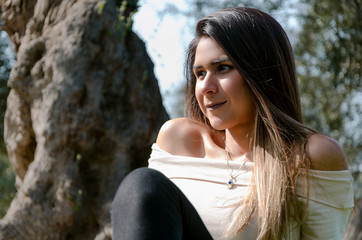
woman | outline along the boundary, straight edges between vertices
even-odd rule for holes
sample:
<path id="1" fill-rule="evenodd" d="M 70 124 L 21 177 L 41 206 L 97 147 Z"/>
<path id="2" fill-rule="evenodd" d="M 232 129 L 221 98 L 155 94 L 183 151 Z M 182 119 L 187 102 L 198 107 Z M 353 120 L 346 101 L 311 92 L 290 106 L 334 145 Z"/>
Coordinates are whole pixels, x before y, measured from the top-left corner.
<path id="1" fill-rule="evenodd" d="M 303 125 L 293 54 L 288 38 L 279 24 L 270 16 L 256 9 L 244 8 L 231 8 L 219 11 L 200 20 L 196 27 L 196 36 L 189 46 L 186 64 L 186 75 L 188 82 L 186 96 L 186 111 L 188 118 L 170 120 L 161 128 L 149 162 L 149 168 L 139 169 L 130 174 L 121 184 L 113 204 L 112 217 L 115 239 L 342 239 L 353 203 L 352 179 L 342 150 L 336 141 Z"/>

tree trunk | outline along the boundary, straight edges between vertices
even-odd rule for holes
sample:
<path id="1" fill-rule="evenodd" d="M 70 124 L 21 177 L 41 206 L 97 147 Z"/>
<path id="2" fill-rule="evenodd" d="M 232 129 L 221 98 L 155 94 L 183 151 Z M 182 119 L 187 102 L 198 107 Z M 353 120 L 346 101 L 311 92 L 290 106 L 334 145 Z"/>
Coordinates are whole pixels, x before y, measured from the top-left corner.
<path id="1" fill-rule="evenodd" d="M 110 206 L 118 186 L 126 174 L 135 168 L 146 165 L 151 146 L 161 125 L 168 117 L 163 105 L 156 80 L 153 73 L 153 65 L 146 52 L 145 45 L 129 28 L 130 21 L 128 17 L 137 7 L 137 1 L 127 0 L 128 4 L 120 8 L 115 0 L 102 1 L 98 0 L 1 0 L 3 29 L 8 33 L 17 53 L 17 60 L 11 72 L 9 80 L 10 91 L 5 119 L 5 137 L 9 158 L 15 170 L 18 191 L 6 215 L 0 222 L 0 240 L 69 239 L 111 239 Z M 119 9 L 126 18 L 119 17 Z"/>

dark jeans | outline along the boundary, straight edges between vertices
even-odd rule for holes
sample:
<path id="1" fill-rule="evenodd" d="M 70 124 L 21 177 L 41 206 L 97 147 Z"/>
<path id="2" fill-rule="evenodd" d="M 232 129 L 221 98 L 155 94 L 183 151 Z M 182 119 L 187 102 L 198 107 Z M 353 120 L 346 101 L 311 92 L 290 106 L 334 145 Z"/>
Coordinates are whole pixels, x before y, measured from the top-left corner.
<path id="1" fill-rule="evenodd" d="M 200 240 L 206 239 L 208 240 L 212 238 L 195 209 L 177 186 L 161 173 L 155 170 L 147 168 L 139 168 L 130 173 L 123 181 L 120 186 L 113 201 L 111 213 L 113 229 L 113 240 L 119 240 L 121 239 L 130 240 L 152 239 L 159 240 L 195 239 Z"/>

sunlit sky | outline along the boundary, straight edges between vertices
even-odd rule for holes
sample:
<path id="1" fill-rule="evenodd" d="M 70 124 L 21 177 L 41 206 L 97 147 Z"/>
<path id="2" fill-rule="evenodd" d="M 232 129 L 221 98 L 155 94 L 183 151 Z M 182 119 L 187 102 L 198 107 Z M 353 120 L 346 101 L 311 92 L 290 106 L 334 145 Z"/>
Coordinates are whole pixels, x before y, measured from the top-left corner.
<path id="1" fill-rule="evenodd" d="M 172 3 L 176 5 L 180 8 L 185 8 L 185 0 L 139 0 L 140 7 L 139 10 L 135 15 L 133 29 L 141 38 L 146 44 L 147 50 L 155 66 L 154 71 L 156 77 L 159 81 L 159 85 L 165 106 L 169 113 L 172 111 L 169 103 L 173 101 L 171 91 L 184 82 L 183 73 L 183 65 L 185 48 L 192 37 L 189 27 L 184 16 L 177 16 L 165 15 L 161 21 L 159 11 L 162 11 L 167 3 Z"/>

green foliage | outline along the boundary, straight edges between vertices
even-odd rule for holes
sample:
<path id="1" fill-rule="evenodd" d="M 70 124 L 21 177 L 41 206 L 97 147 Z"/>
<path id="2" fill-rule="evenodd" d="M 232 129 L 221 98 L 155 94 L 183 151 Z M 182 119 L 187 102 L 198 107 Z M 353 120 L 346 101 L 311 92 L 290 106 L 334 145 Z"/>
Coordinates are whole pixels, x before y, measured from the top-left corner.
<path id="1" fill-rule="evenodd" d="M 125 0 L 121 2 L 121 5 L 119 9 L 119 23 L 117 27 L 118 29 L 122 29 L 122 35 L 125 36 L 128 32 L 132 30 L 132 26 L 133 22 L 132 18 L 135 13 L 137 12 L 138 8 L 137 1 L 127 0 Z"/>
<path id="2" fill-rule="evenodd" d="M 101 15 L 105 6 L 106 2 L 105 0 L 101 0 L 99 3 L 98 8 L 98 13 L 97 11 L 98 15 Z"/>
<path id="3" fill-rule="evenodd" d="M 3 136 L 4 128 L 3 121 L 6 108 L 6 100 L 9 92 L 9 88 L 7 86 L 7 82 L 9 75 L 11 67 L 10 64 L 10 59 L 8 54 L 6 54 L 6 51 L 9 50 L 10 44 L 8 40 L 5 36 L 4 32 L 0 31 L 0 120 L 1 118 L 0 127 L 0 133 L 2 137 Z M 3 145 L 3 139 L 1 136 L 0 140 L 0 146 L 4 146 Z M 4 148 L 0 147 L 2 149 Z"/>
<path id="4" fill-rule="evenodd" d="M 361 103 L 362 93 L 361 67 L 362 61 L 362 27 L 361 0 L 303 0 L 309 7 L 303 19 L 303 26 L 298 43 L 295 48 L 305 119 L 306 124 L 332 136 L 342 143 L 348 157 L 354 164 L 355 168 L 362 163 L 362 129 L 357 127 L 362 125 L 362 107 Z"/>
<path id="5" fill-rule="evenodd" d="M 6 154 L 2 152 L 0 152 L 0 219 L 4 216 L 6 212 L 9 207 L 12 200 L 15 195 L 16 190 L 15 185 L 15 176 L 14 171 L 13 171 Z"/>
<path id="6" fill-rule="evenodd" d="M 6 109 L 6 100 L 9 92 L 9 88 L 7 87 L 7 83 L 11 67 L 11 62 L 10 43 L 4 32 L 0 31 L 0 120 L 0 161 L 0 217 L 4 216 L 16 191 L 15 184 L 15 175 L 7 157 L 4 140 L 2 136 L 4 135 L 4 117 Z"/>
<path id="7" fill-rule="evenodd" d="M 133 20 L 133 15 L 137 12 L 139 7 L 138 4 L 138 0 L 118 0 L 117 3 L 119 6 L 118 22 L 117 26 L 108 34 L 121 33 L 121 39 L 124 39 L 128 32 L 132 30 Z M 107 2 L 106 0 L 101 0 L 98 4 L 97 14 L 102 16 L 102 14 Z"/>

